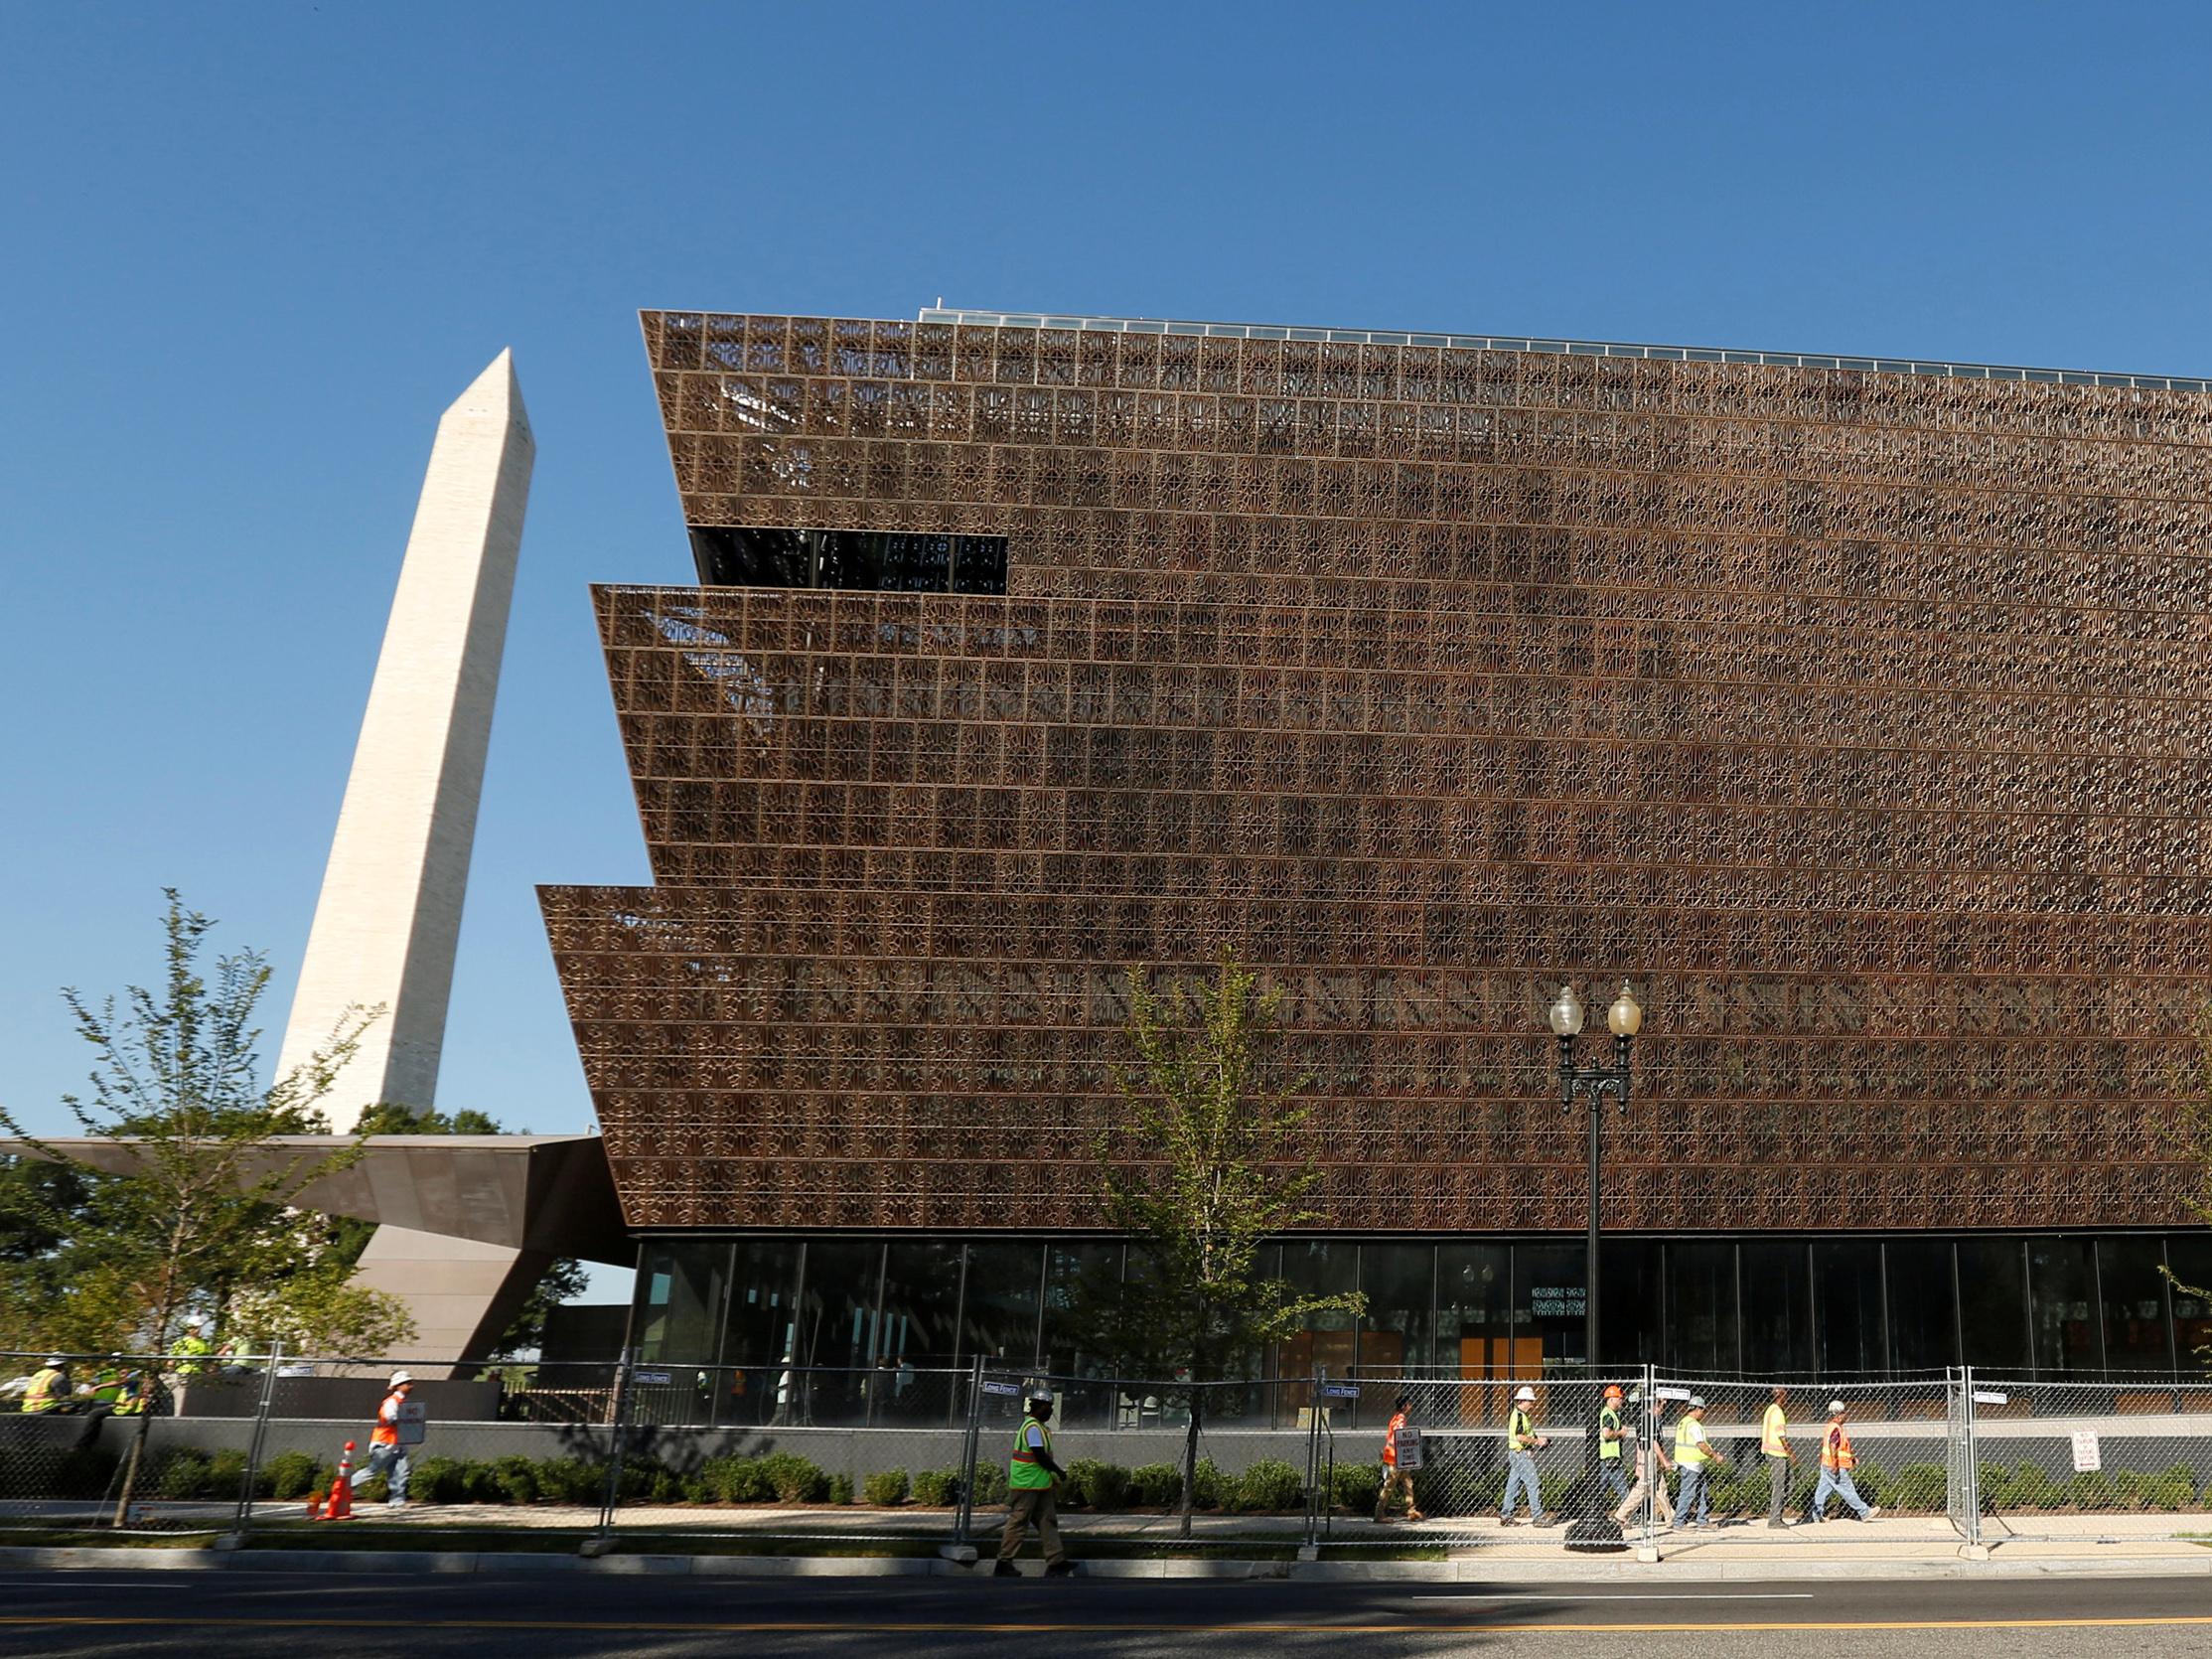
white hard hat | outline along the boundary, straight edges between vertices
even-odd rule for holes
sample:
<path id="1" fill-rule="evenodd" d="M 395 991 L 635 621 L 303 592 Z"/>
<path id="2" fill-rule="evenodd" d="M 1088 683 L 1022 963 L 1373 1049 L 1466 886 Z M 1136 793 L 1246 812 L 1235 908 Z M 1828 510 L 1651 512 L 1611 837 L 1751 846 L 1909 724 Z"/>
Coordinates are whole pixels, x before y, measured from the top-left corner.
<path id="1" fill-rule="evenodd" d="M 200 1326 L 207 1322 L 204 1315 L 199 1313 L 187 1313 L 184 1318 L 183 1323 L 188 1326 Z"/>
<path id="2" fill-rule="evenodd" d="M 1514 1394 L 1514 1399 L 1518 1402 L 1528 1402 L 1532 1403 L 1537 1399 L 1533 1387 L 1523 1386 Z"/>
<path id="3" fill-rule="evenodd" d="M 387 1386 L 396 1387 L 405 1384 L 409 1384 L 415 1381 L 409 1372 L 402 1370 L 392 1375 Z"/>
<path id="4" fill-rule="evenodd" d="M 1842 1413 L 1846 1410 L 1845 1402 L 1840 1399 L 1832 1399 L 1829 1404 L 1828 1410 L 1831 1415 Z"/>
<path id="5" fill-rule="evenodd" d="M 48 1356 L 44 1363 L 46 1367 L 59 1369 L 65 1366 L 66 1362 L 65 1358 L 60 1356 Z"/>
<path id="6" fill-rule="evenodd" d="M 1705 1408 L 1706 1403 L 1701 1397 L 1692 1396 L 1686 1404 L 1686 1410 L 1700 1410 Z"/>

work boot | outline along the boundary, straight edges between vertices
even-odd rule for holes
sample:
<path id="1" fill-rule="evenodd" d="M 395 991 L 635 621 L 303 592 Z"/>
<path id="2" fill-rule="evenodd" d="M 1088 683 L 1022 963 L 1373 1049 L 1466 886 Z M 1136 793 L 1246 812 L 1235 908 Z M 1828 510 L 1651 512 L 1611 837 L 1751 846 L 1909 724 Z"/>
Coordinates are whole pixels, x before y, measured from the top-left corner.
<path id="1" fill-rule="evenodd" d="M 1072 1576 L 1075 1572 L 1075 1565 L 1071 1560 L 1064 1559 L 1048 1564 L 1045 1570 L 1045 1576 L 1050 1577 Z"/>
<path id="2" fill-rule="evenodd" d="M 994 1566 L 992 1577 L 1020 1577 L 1018 1570 L 1012 1562 L 1005 1560 L 998 1560 Z"/>

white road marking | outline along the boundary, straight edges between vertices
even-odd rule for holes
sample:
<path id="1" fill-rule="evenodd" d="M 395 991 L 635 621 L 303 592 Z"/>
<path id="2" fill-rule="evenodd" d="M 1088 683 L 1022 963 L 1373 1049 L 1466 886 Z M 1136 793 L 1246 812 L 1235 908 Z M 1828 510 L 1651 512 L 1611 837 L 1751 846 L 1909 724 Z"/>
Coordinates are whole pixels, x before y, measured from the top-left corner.
<path id="1" fill-rule="evenodd" d="M 1562 1591 L 1553 1593 L 1536 1592 L 1438 1592 L 1420 1595 L 1420 1600 L 1550 1601 L 1588 1602 L 1634 1601 L 1709 1601 L 1813 1599 L 1813 1592 L 1739 1592 L 1717 1593 L 1681 1592 L 1635 1592 L 1612 1594 L 1591 1594 Z"/>

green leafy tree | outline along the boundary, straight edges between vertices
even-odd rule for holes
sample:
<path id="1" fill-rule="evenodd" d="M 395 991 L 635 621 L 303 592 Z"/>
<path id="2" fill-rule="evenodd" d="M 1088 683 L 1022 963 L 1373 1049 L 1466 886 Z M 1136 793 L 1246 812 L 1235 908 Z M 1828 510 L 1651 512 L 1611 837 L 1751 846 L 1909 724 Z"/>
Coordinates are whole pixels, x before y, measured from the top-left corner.
<path id="1" fill-rule="evenodd" d="M 1078 1306 L 1097 1343 L 1126 1371 L 1182 1382 L 1190 1405 L 1180 1487 L 1180 1532 L 1189 1536 L 1208 1384 L 1244 1375 L 1253 1358 L 1321 1314 L 1365 1308 L 1359 1293 L 1313 1297 L 1263 1271 L 1262 1243 L 1317 1219 L 1307 1203 L 1319 1177 L 1301 1133 L 1309 1111 L 1297 1101 L 1304 1080 L 1282 1081 L 1273 1058 L 1273 1035 L 1282 997 L 1226 954 L 1213 978 L 1153 990 L 1149 971 L 1130 972 L 1127 1034 L 1135 1062 L 1114 1072 L 1125 1115 L 1098 1143 L 1106 1218 L 1130 1240 L 1125 1278 L 1086 1282 Z"/>
<path id="2" fill-rule="evenodd" d="M 167 1352 L 187 1311 L 212 1317 L 218 1336 L 244 1292 L 273 1309 L 296 1293 L 327 1308 L 331 1271 L 303 1242 L 289 1205 L 308 1184 L 346 1167 L 359 1155 L 358 1143 L 281 1155 L 278 1137 L 322 1133 L 327 1129 L 318 1108 L 378 1010 L 352 1010 L 313 1057 L 265 1087 L 258 1081 L 255 1009 L 270 978 L 264 957 L 252 950 L 217 959 L 211 976 L 202 966 L 203 947 L 213 923 L 169 891 L 164 921 L 166 975 L 158 990 L 135 986 L 94 1006 L 72 988 L 63 992 L 80 1037 L 96 1052 L 87 1094 L 63 1097 L 85 1136 L 111 1142 L 128 1173 L 82 1172 L 75 1184 L 17 1183 L 14 1200 L 55 1243 L 42 1260 L 66 1279 L 59 1291 L 65 1312 L 121 1347 Z M 127 1512 L 149 1421 L 141 1417 L 128 1458 L 115 1517 Z M 31 1134 L 2 1107 L 0 1126 L 42 1157 L 66 1165 L 66 1154 Z"/>

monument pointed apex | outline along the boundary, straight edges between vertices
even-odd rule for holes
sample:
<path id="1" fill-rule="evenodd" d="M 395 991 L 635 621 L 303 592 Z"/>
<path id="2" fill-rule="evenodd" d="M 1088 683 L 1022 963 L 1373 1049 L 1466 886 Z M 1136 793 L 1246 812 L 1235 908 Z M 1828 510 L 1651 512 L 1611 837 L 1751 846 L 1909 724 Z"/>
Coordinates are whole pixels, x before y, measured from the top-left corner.
<path id="1" fill-rule="evenodd" d="M 528 434 L 529 424 L 514 366 L 512 348 L 504 348 L 446 410 L 443 419 L 459 416 L 497 419 L 511 422 Z"/>

